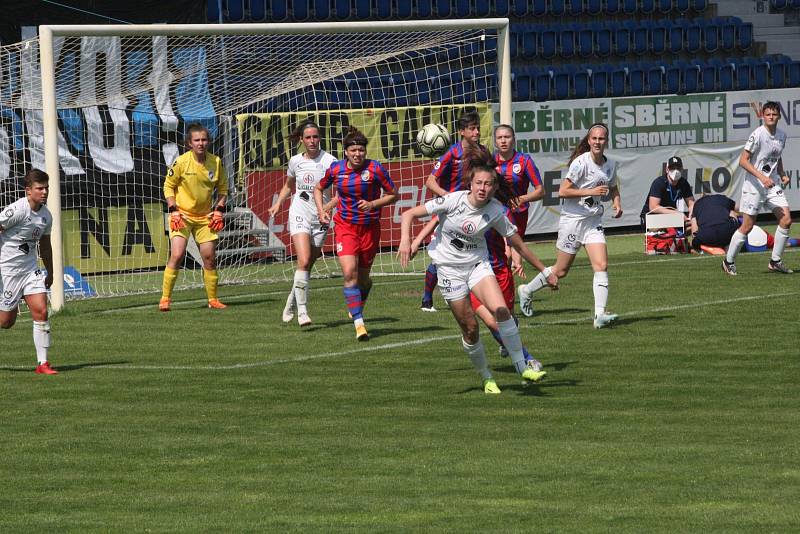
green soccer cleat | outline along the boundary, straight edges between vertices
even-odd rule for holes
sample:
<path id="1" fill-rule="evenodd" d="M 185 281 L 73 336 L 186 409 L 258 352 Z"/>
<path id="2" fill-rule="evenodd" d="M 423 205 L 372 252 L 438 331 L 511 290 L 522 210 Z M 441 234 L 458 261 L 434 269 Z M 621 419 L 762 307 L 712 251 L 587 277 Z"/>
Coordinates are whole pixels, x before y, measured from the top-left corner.
<path id="1" fill-rule="evenodd" d="M 484 393 L 487 394 L 500 394 L 501 391 L 496 382 L 492 379 L 487 379 L 483 381 Z"/>
<path id="2" fill-rule="evenodd" d="M 530 367 L 526 367 L 521 374 L 521 377 L 526 381 L 535 383 L 540 381 L 547 375 L 547 371 L 536 371 Z"/>

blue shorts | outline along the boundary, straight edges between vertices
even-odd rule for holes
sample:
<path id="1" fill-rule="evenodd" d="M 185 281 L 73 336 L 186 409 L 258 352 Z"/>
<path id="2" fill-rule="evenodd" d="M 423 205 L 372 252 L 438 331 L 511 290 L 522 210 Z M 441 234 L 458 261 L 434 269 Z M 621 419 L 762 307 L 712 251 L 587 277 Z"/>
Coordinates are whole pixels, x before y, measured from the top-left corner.
<path id="1" fill-rule="evenodd" d="M 727 222 L 720 224 L 700 228 L 694 235 L 692 242 L 692 246 L 695 250 L 699 250 L 701 245 L 724 248 L 728 246 L 732 237 L 734 232 L 738 229 L 739 225 L 738 221 L 730 218 Z"/>

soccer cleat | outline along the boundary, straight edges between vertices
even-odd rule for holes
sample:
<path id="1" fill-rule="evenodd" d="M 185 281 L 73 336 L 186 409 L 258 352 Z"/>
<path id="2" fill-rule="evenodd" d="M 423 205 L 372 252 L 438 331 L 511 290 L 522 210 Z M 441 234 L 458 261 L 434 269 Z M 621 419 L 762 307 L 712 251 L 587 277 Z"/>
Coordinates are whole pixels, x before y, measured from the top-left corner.
<path id="1" fill-rule="evenodd" d="M 365 326 L 363 325 L 358 325 L 355 327 L 356 331 L 356 337 L 358 341 L 367 341 L 369 340 L 369 336 Z"/>
<path id="2" fill-rule="evenodd" d="M 288 307 L 285 307 L 282 313 L 282 322 L 287 323 L 291 322 L 294 317 L 294 311 L 292 307 L 290 306 L 286 306 Z"/>
<path id="3" fill-rule="evenodd" d="M 603 328 L 610 326 L 612 322 L 616 321 L 618 318 L 618 314 L 605 313 L 595 315 L 594 322 L 594 328 L 598 329 Z"/>
<path id="4" fill-rule="evenodd" d="M 208 308 L 213 309 L 223 309 L 227 308 L 227 306 L 217 299 L 213 299 L 208 301 Z"/>
<path id="5" fill-rule="evenodd" d="M 312 324 L 312 321 L 307 313 L 303 312 L 299 312 L 298 315 L 298 323 L 300 327 L 303 327 L 308 326 Z"/>
<path id="6" fill-rule="evenodd" d="M 422 301 L 422 303 L 420 309 L 425 312 L 435 312 L 437 311 L 434 306 L 432 301 Z"/>
<path id="7" fill-rule="evenodd" d="M 525 381 L 532 382 L 538 382 L 548 374 L 544 371 L 534 371 L 532 368 L 526 367 L 521 374 L 521 376 Z"/>
<path id="8" fill-rule="evenodd" d="M 499 349 L 499 355 L 504 358 L 509 356 L 509 352 L 508 351 L 504 346 L 500 346 Z"/>
<path id="9" fill-rule="evenodd" d="M 793 270 L 787 267 L 783 264 L 782 260 L 775 261 L 770 259 L 768 266 L 769 271 L 784 274 L 790 274 L 794 272 Z"/>
<path id="10" fill-rule="evenodd" d="M 526 361 L 526 367 L 532 369 L 537 372 L 543 371 L 543 367 L 542 363 L 534 358 L 531 359 Z"/>
<path id="11" fill-rule="evenodd" d="M 736 276 L 737 274 L 736 266 L 734 262 L 729 263 L 726 259 L 722 259 L 722 270 L 727 274 L 732 276 Z"/>
<path id="12" fill-rule="evenodd" d="M 59 373 L 50 367 L 50 363 L 47 361 L 40 364 L 35 368 L 35 374 L 39 374 L 54 375 Z"/>
<path id="13" fill-rule="evenodd" d="M 163 312 L 167 312 L 170 311 L 171 300 L 168 298 L 163 298 L 163 296 L 160 300 L 159 305 L 159 310 Z"/>
<path id="14" fill-rule="evenodd" d="M 483 382 L 484 394 L 500 394 L 501 391 L 496 382 L 492 379 L 485 379 Z"/>
<path id="15" fill-rule="evenodd" d="M 535 314 L 532 306 L 532 294 L 528 288 L 523 284 L 518 287 L 518 294 L 520 305 L 520 309 L 524 316 L 531 317 Z"/>

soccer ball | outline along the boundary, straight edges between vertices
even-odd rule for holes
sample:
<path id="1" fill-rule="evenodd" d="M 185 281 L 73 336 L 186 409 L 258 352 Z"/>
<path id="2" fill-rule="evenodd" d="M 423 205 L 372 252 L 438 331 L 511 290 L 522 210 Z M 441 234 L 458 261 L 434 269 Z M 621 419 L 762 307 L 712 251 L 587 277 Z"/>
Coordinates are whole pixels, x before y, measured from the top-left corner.
<path id="1" fill-rule="evenodd" d="M 440 124 L 426 124 L 418 133 L 416 138 L 418 149 L 424 156 L 431 157 L 437 157 L 443 153 L 451 145 L 450 135 L 446 128 Z"/>

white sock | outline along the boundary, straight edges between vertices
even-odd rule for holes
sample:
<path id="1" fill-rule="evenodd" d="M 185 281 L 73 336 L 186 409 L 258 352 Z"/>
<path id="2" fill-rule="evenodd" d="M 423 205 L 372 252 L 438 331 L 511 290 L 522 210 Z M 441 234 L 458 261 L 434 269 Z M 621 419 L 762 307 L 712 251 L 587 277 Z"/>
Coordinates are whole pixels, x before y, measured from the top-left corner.
<path id="1" fill-rule="evenodd" d="M 293 285 L 289 292 L 286 303 L 285 307 L 285 311 L 292 311 L 295 305 L 295 300 L 294 287 Z"/>
<path id="2" fill-rule="evenodd" d="M 485 380 L 492 379 L 492 375 L 488 368 L 488 363 L 485 352 L 485 349 L 480 339 L 473 345 L 468 344 L 462 337 L 462 345 L 464 350 L 468 355 L 479 375 Z"/>
<path id="3" fill-rule="evenodd" d="M 742 233 L 738 230 L 734 232 L 729 245 L 726 256 L 726 261 L 729 263 L 734 263 L 735 259 L 744 243 L 746 241 L 747 235 Z"/>
<path id="4" fill-rule="evenodd" d="M 37 362 L 40 364 L 47 362 L 47 350 L 50 345 L 50 326 L 48 321 L 33 321 L 33 337 L 37 358 Z"/>
<path id="5" fill-rule="evenodd" d="M 498 321 L 498 331 L 505 346 L 518 373 L 522 373 L 525 368 L 525 364 L 524 355 L 522 349 L 522 345 L 517 325 L 513 318 L 503 321 Z"/>
<path id="6" fill-rule="evenodd" d="M 789 237 L 789 229 L 778 226 L 775 232 L 774 238 L 774 242 L 771 259 L 776 262 L 780 261 L 785 247 Z"/>
<path id="7" fill-rule="evenodd" d="M 538 273 L 534 279 L 526 285 L 527 290 L 534 293 L 547 286 L 547 277 L 551 275 L 552 271 L 551 267 L 547 267 L 544 271 Z"/>
<path id="8" fill-rule="evenodd" d="M 595 307 L 595 316 L 605 313 L 607 304 L 609 291 L 608 287 L 609 283 L 608 274 L 605 270 L 602 272 L 595 272 L 593 279 L 593 288 Z"/>
<path id="9" fill-rule="evenodd" d="M 294 275 L 294 287 L 293 291 L 296 304 L 297 304 L 298 314 L 306 314 L 307 312 L 308 284 L 310 272 L 297 270 Z"/>

